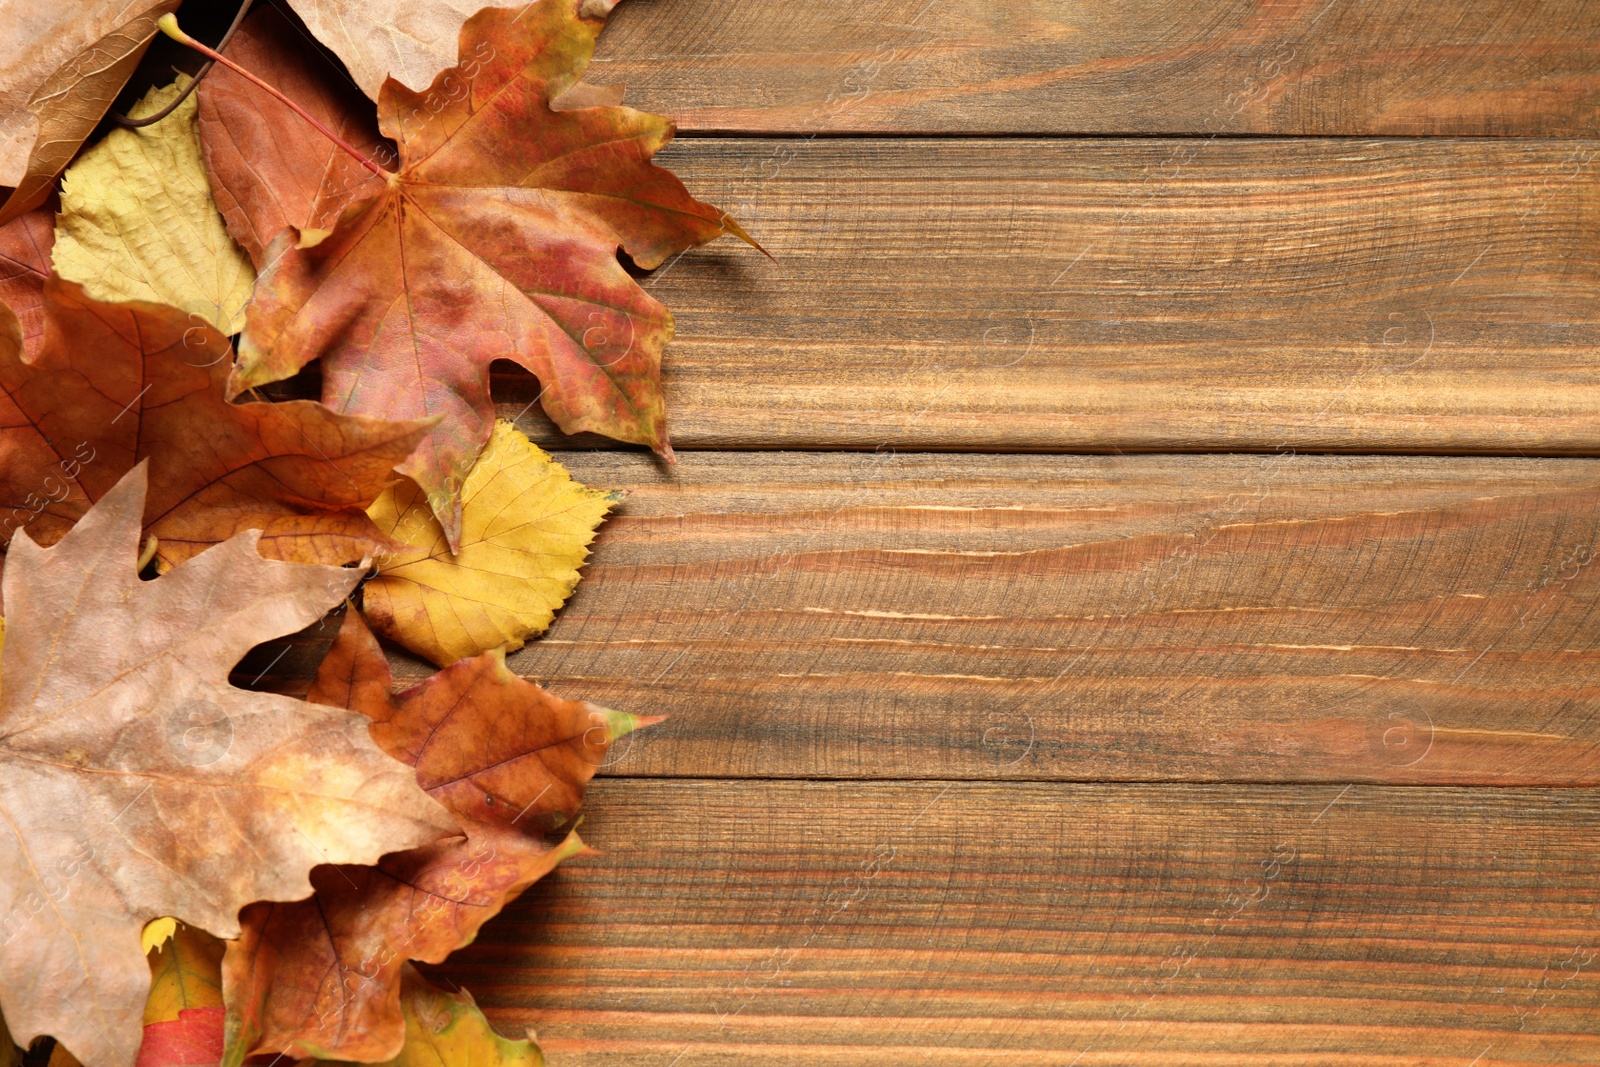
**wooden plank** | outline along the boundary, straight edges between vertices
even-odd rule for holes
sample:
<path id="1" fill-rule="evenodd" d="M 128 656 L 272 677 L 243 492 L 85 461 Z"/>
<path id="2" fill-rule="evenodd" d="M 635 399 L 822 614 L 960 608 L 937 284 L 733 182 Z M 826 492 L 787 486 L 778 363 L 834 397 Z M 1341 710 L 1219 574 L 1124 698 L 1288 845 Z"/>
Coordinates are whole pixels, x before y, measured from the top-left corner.
<path id="1" fill-rule="evenodd" d="M 1594 792 L 1382 788 L 784 782 L 596 780 L 583 832 L 604 854 L 570 862 L 530 891 L 441 973 L 473 993 L 505 1033 L 534 1026 L 552 1062 L 572 1067 L 708 1067 L 712 1065 L 1038 1065 L 1384 1067 L 1600 1064 L 1600 883 L 1592 875 L 1600 807 Z"/>
<path id="2" fill-rule="evenodd" d="M 985 450 L 1268 450 L 1600 452 L 1600 143 L 1438 141 L 1125 141 L 823 140 L 797 143 L 704 139 L 674 147 L 667 160 L 699 195 L 736 213 L 779 258 L 775 264 L 729 241 L 697 251 L 658 271 L 644 283 L 677 314 L 678 336 L 666 353 L 666 388 L 674 443 L 685 448 L 895 448 Z M 537 410 L 534 381 L 520 372 L 499 374 L 493 392 L 505 418 Z M 524 424 L 546 442 L 571 441 L 525 417 Z M 764 168 L 771 152 L 785 153 L 775 172 Z"/>
<path id="3" fill-rule="evenodd" d="M 1275 0 L 1103 0 L 1091 4 L 1062 0 L 876 0 L 848 5 L 822 0 L 699 4 L 686 0 L 632 0 L 619 8 L 600 46 L 590 81 L 626 83 L 630 104 L 674 116 L 685 130 L 792 133 L 1114 133 L 1362 135 L 1593 135 L 1600 112 L 1600 22 L 1589 0 L 1483 0 L 1469 4 L 1438 0 Z"/>
<path id="4" fill-rule="evenodd" d="M 921 454 L 688 454 L 668 473 L 642 455 L 575 451 L 559 457 L 586 484 L 634 490 L 600 532 L 583 584 L 546 636 L 508 659 L 514 669 L 571 696 L 671 719 L 616 746 L 615 768 L 635 775 L 1599 784 L 1600 567 L 1591 566 L 1600 537 L 1600 460 L 1297 456 L 1000 456 Z M 279 666 L 304 687 L 310 657 Z M 415 679 L 432 668 L 402 659 L 396 672 Z"/>

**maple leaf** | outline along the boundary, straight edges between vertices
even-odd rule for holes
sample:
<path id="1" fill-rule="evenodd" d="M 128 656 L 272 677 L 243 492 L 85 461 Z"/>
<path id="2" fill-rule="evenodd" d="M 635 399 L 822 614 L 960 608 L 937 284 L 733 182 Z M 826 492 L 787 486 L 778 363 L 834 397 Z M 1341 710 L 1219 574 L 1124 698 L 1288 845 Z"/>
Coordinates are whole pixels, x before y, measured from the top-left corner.
<path id="1" fill-rule="evenodd" d="M 54 203 L 47 203 L 0 226 L 0 303 L 9 306 L 18 319 L 25 355 L 32 356 L 43 336 L 43 287 L 51 272 L 51 255 L 56 208 Z"/>
<path id="2" fill-rule="evenodd" d="M 382 181 L 279 101 L 261 91 L 221 63 L 212 69 L 197 91 L 200 139 L 216 202 L 234 239 L 247 251 L 258 269 L 267 265 L 270 242 L 289 227 L 312 234 L 332 229 L 343 209 L 359 198 L 381 191 Z M 329 70 L 330 62 L 314 48 L 308 48 L 301 32 L 275 7 L 260 7 L 248 15 L 222 53 L 272 84 L 358 150 L 387 161 L 394 156 L 378 129 L 372 105 L 344 79 Z"/>
<path id="3" fill-rule="evenodd" d="M 193 312 L 225 334 L 235 334 L 243 327 L 243 310 L 254 287 L 254 271 L 249 260 L 228 235 L 212 198 L 195 127 L 197 103 L 191 94 L 165 119 L 143 129 L 114 129 L 70 166 L 63 177 L 60 213 L 52 259 L 59 276 L 83 284 L 88 295 L 102 301 L 153 301 Z M 150 91 L 132 111 L 134 117 L 152 114 L 178 97 L 191 80 L 182 74 L 174 85 Z"/>
<path id="4" fill-rule="evenodd" d="M 428 983 L 409 963 L 401 971 L 399 1004 L 404 1017 L 404 1043 L 397 1055 L 384 1061 L 385 1067 L 542 1067 L 546 1062 L 530 1029 L 526 1040 L 509 1040 L 496 1032 L 466 990 L 450 994 Z"/>
<path id="5" fill-rule="evenodd" d="M 251 905 L 241 916 L 242 934 L 228 949 L 222 972 L 228 1013 L 226 1067 L 257 1051 L 323 1058 L 382 1060 L 398 1054 L 404 1036 L 397 984 L 406 959 L 437 962 L 474 938 L 479 928 L 525 888 L 584 847 L 574 832 L 552 850 L 542 835 L 576 813 L 584 788 L 615 738 L 656 721 L 560 698 L 509 672 L 499 651 L 459 661 L 395 698 L 387 661 L 358 613 L 351 611 L 318 674 L 308 699 L 361 711 L 371 717 L 373 738 L 387 753 L 415 767 L 418 783 L 458 817 L 464 835 L 383 859 L 376 867 L 323 867 L 312 873 L 316 894 L 308 901 Z"/>
<path id="6" fill-rule="evenodd" d="M 379 633 L 442 665 L 498 647 L 519 649 L 530 634 L 543 632 L 576 586 L 597 525 L 623 494 L 587 489 L 509 423 L 501 421 L 463 486 L 463 531 L 461 552 L 453 555 L 419 488 L 407 481 L 384 491 L 367 512 L 388 538 L 416 547 L 383 553 L 377 559 L 378 574 L 363 587 L 363 612 Z"/>
<path id="7" fill-rule="evenodd" d="M 0 207 L 0 225 L 37 206 L 49 196 L 55 180 L 94 129 L 132 73 L 157 30 L 158 17 L 177 8 L 179 0 L 81 0 L 71 3 L 41 3 L 36 0 L 0 0 L 0 52 L 7 60 L 0 72 L 0 186 L 15 187 Z"/>
<path id="8" fill-rule="evenodd" d="M 372 198 L 348 209 L 325 240 L 282 249 L 261 274 L 250 308 L 230 392 L 290 376 L 320 356 L 324 400 L 337 410 L 400 418 L 440 415 L 443 421 L 399 470 L 421 485 L 454 551 L 461 542 L 460 486 L 493 428 L 488 372 L 494 359 L 513 359 L 540 377 L 544 410 L 567 432 L 596 431 L 671 455 L 659 378 L 660 353 L 673 331 L 671 314 L 634 281 L 618 260 L 618 247 L 647 270 L 668 256 L 728 232 L 749 239 L 731 218 L 689 196 L 680 181 L 650 161 L 674 133 L 667 119 L 624 108 L 600 107 L 556 112 L 549 101 L 574 84 L 588 63 L 608 5 L 585 0 L 543 0 L 520 10 L 489 8 L 468 19 L 460 36 L 461 63 L 420 94 L 390 80 L 379 93 L 379 129 L 398 144 L 400 167 Z"/>
<path id="9" fill-rule="evenodd" d="M 54 548 L 40 548 L 25 534 L 14 539 L 3 581 L 9 626 L 0 659 L 0 917 L 0 1002 L 15 1032 L 25 1040 L 51 1033 L 89 1067 L 127 1061 L 137 1047 L 150 980 L 140 934 L 151 919 L 175 914 L 223 938 L 238 936 L 238 911 L 251 901 L 299 899 L 311 890 L 307 872 L 316 864 L 372 862 L 386 852 L 422 846 L 458 829 L 448 813 L 418 788 L 413 772 L 378 750 L 360 716 L 272 694 L 247 692 L 227 685 L 228 670 L 252 645 L 301 629 L 340 601 L 361 577 L 354 569 L 281 563 L 258 555 L 259 532 L 242 533 L 146 583 L 137 574 L 147 470 L 143 463 L 123 478 Z"/>
<path id="10" fill-rule="evenodd" d="M 427 431 L 427 423 L 394 423 L 333 413 L 313 401 L 231 404 L 223 399 L 222 386 L 231 347 L 210 325 L 193 323 L 181 310 L 143 303 L 105 304 L 90 300 L 76 284 L 52 279 L 43 288 L 45 335 L 41 350 L 27 360 L 17 319 L 0 308 L 0 544 L 25 525 L 39 543 L 53 543 L 136 462 L 152 456 L 152 485 L 146 518 L 149 533 L 159 538 L 158 561 L 169 567 L 246 528 L 263 529 L 263 547 L 276 558 L 294 562 L 343 563 L 361 559 L 386 542 L 363 511 L 392 479 L 392 469 Z"/>
<path id="11" fill-rule="evenodd" d="M 225 943 L 201 930 L 168 919 L 170 932 L 147 951 L 152 980 L 143 1018 L 143 1035 L 134 1067 L 173 1067 L 216 1064 L 222 1055 L 224 1014 L 220 972 Z M 148 944 L 151 931 L 147 927 L 144 938 Z"/>

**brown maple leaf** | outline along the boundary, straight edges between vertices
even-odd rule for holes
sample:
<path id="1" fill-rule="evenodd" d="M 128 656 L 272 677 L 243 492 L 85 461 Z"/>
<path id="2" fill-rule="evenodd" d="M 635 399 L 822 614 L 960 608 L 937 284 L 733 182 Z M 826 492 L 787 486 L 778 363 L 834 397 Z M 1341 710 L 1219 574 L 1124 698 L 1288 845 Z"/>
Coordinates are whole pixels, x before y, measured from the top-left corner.
<path id="1" fill-rule="evenodd" d="M 216 200 L 231 236 L 248 252 L 259 271 L 269 263 L 268 250 L 274 238 L 287 229 L 322 232 L 332 229 L 342 211 L 356 199 L 381 192 L 381 180 L 284 105 L 220 63 L 212 69 L 198 91 L 201 144 Z M 386 163 L 394 161 L 393 148 L 381 137 L 371 103 L 333 68 L 332 61 L 309 43 L 277 8 L 263 7 L 253 11 L 224 48 L 223 54 L 273 85 L 357 149 Z"/>
<path id="2" fill-rule="evenodd" d="M 43 339 L 38 352 L 29 357 L 17 318 L 0 307 L 0 545 L 24 526 L 40 544 L 54 543 L 139 460 L 152 458 L 151 486 L 145 519 L 163 567 L 180 562 L 244 529 L 262 529 L 262 550 L 283 561 L 339 564 L 358 560 L 389 543 L 362 510 L 393 480 L 392 471 L 429 429 L 428 422 L 389 422 L 363 416 L 339 415 L 312 401 L 230 404 L 222 396 L 232 347 L 210 324 L 176 309 L 145 303 L 109 304 L 88 299 L 77 284 L 52 279 L 42 288 Z"/>
<path id="3" fill-rule="evenodd" d="M 437 962 L 473 939 L 484 922 L 562 860 L 584 849 L 575 832 L 551 849 L 542 836 L 577 812 L 586 785 L 614 739 L 655 721 L 560 698 L 509 672 L 499 651 L 459 661 L 395 698 L 387 661 L 359 614 L 351 610 L 319 672 L 308 699 L 360 711 L 372 718 L 372 737 L 392 756 L 415 767 L 418 783 L 458 817 L 465 834 L 383 859 L 376 867 L 322 867 L 311 874 L 316 896 L 306 902 L 253 904 L 241 914 L 242 933 L 223 960 L 224 997 L 229 1013 L 224 1067 L 233 1067 L 255 1051 L 362 1061 L 386 1060 L 397 1054 L 405 1036 L 398 991 L 401 968 L 410 959 Z"/>
<path id="4" fill-rule="evenodd" d="M 150 977 L 140 936 L 147 921 L 174 914 L 221 937 L 238 937 L 238 912 L 251 901 L 297 899 L 310 892 L 309 869 L 327 862 L 372 862 L 390 851 L 421 846 L 457 830 L 453 818 L 419 789 L 411 771 L 378 750 L 361 716 L 276 695 L 233 689 L 227 672 L 254 644 L 301 629 L 347 596 L 361 575 L 354 569 L 281 563 L 260 556 L 256 531 L 240 534 L 147 583 L 137 576 L 147 469 L 142 463 L 110 490 L 54 548 L 42 549 L 25 535 L 15 538 L 3 582 L 7 610 L 0 693 L 0 997 L 6 1019 L 23 1042 L 52 1033 L 89 1067 L 130 1062 L 138 1046 Z"/>
<path id="5" fill-rule="evenodd" d="M 675 253 L 728 232 L 749 239 L 725 214 L 692 198 L 676 178 L 650 161 L 674 132 L 665 118 L 614 106 L 555 112 L 549 101 L 579 81 L 610 5 L 592 0 L 542 0 L 520 10 L 486 9 L 465 23 L 460 39 L 461 63 L 420 94 L 390 80 L 379 95 L 379 126 L 398 145 L 400 166 L 373 197 L 348 209 L 326 239 L 281 248 L 259 279 L 230 388 L 235 391 L 289 376 L 321 356 L 324 400 L 338 410 L 401 418 L 440 415 L 444 420 L 400 469 L 422 485 L 454 551 L 460 549 L 460 486 L 493 427 L 488 370 L 494 359 L 513 359 L 540 377 L 544 410 L 567 432 L 596 431 L 670 455 L 659 377 L 660 354 L 673 329 L 671 314 L 639 286 L 618 261 L 619 246 L 642 268 L 653 268 Z M 226 193 L 242 204 L 258 198 L 234 188 Z M 224 190 L 237 175 L 215 174 Z"/>

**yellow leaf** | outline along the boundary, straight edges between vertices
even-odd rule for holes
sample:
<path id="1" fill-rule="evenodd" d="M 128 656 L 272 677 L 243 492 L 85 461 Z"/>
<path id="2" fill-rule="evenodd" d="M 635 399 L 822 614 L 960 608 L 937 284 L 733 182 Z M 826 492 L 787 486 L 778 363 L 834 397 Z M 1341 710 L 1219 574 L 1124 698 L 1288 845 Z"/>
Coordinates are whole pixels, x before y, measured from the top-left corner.
<path id="1" fill-rule="evenodd" d="M 451 994 L 432 986 L 408 963 L 403 967 L 400 1000 L 406 1026 L 405 1043 L 399 1055 L 381 1067 L 544 1067 L 545 1061 L 530 1029 L 528 1040 L 512 1041 L 498 1035 L 467 992 Z"/>
<path id="2" fill-rule="evenodd" d="M 58 275 L 82 283 L 90 296 L 103 301 L 152 301 L 195 313 L 227 335 L 243 328 L 243 311 L 254 289 L 254 271 L 248 258 L 225 231 L 202 160 L 196 125 L 197 101 L 193 94 L 171 116 L 142 129 L 116 129 L 82 155 L 65 173 L 52 259 Z M 174 85 L 150 91 L 133 111 L 136 116 L 150 114 L 169 103 L 190 80 L 182 74 Z"/>
<path id="3" fill-rule="evenodd" d="M 177 1021 L 182 1010 L 196 1008 L 221 1008 L 223 1004 L 220 969 L 225 943 L 206 932 L 180 923 L 175 923 L 171 937 L 148 951 L 152 977 L 151 988 L 144 1015 L 144 1024 Z M 158 920 L 153 926 L 173 920 Z"/>
<path id="4" fill-rule="evenodd" d="M 382 494 L 367 512 L 383 533 L 415 549 L 380 560 L 378 576 L 364 588 L 364 611 L 376 631 L 442 666 L 502 646 L 518 649 L 529 635 L 543 632 L 575 587 L 597 525 L 622 494 L 587 489 L 507 422 L 501 421 L 464 485 L 462 552 L 454 557 L 421 489 L 407 481 Z"/>
<path id="5" fill-rule="evenodd" d="M 177 927 L 177 919 L 166 917 L 150 921 L 145 927 L 142 933 L 142 948 L 147 955 L 161 946 L 175 934 Z"/>

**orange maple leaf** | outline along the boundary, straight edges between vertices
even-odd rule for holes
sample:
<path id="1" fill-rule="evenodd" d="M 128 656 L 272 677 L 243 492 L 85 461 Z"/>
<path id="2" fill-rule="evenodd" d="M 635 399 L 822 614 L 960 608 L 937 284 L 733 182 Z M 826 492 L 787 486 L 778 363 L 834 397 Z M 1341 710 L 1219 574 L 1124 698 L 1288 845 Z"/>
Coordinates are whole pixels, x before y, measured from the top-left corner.
<path id="1" fill-rule="evenodd" d="M 411 959 L 435 963 L 473 939 L 481 926 L 528 886 L 584 847 L 574 831 L 552 849 L 542 836 L 575 814 L 587 784 L 614 738 L 657 721 L 557 697 L 507 670 L 501 651 L 458 661 L 395 698 L 387 661 L 358 613 L 350 611 L 307 699 L 360 711 L 372 718 L 372 737 L 387 753 L 416 768 L 418 784 L 456 816 L 465 834 L 385 858 L 376 866 L 321 867 L 311 875 L 317 893 L 308 901 L 253 904 L 241 913 L 241 937 L 229 946 L 223 965 L 223 989 L 229 1017 L 223 1067 L 234 1067 L 255 1051 L 358 1061 L 388 1060 L 398 1055 L 406 1033 L 399 994 L 402 968 Z"/>
<path id="2" fill-rule="evenodd" d="M 549 102 L 579 81 L 611 4 L 590 0 L 542 0 L 519 10 L 485 8 L 462 27 L 459 64 L 420 93 L 388 80 L 378 97 L 379 129 L 398 144 L 400 166 L 374 196 L 348 209 L 326 237 L 304 234 L 297 247 L 282 239 L 259 280 L 230 387 L 233 392 L 293 375 L 311 359 L 322 358 L 323 399 L 336 410 L 397 418 L 442 416 L 441 423 L 399 470 L 421 484 L 454 550 L 460 542 L 460 487 L 493 427 L 488 368 L 494 359 L 511 359 L 539 376 L 544 409 L 566 432 L 595 431 L 671 454 L 659 377 L 661 351 L 673 332 L 672 314 L 637 284 L 617 259 L 619 246 L 642 268 L 655 268 L 669 256 L 728 232 L 750 240 L 727 215 L 692 198 L 676 178 L 650 161 L 675 132 L 668 119 L 617 106 L 554 111 Z M 223 195 L 243 205 L 254 198 L 229 187 L 230 175 L 214 172 Z"/>
<path id="3" fill-rule="evenodd" d="M 338 564 L 355 561 L 391 543 L 363 511 L 393 479 L 392 470 L 431 428 L 427 421 L 397 422 L 335 413 L 312 401 L 230 404 L 222 396 L 232 347 L 212 326 L 177 309 L 146 303 L 109 304 L 89 299 L 79 285 L 52 278 L 43 285 L 40 312 L 43 336 L 30 356 L 18 317 L 0 305 L 0 545 L 24 526 L 41 545 L 54 543 L 135 464 L 148 457 L 152 465 L 145 521 L 147 533 L 158 537 L 158 561 L 167 568 L 245 529 L 261 529 L 264 553 L 284 561 Z"/>

